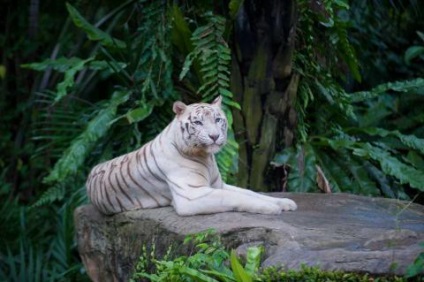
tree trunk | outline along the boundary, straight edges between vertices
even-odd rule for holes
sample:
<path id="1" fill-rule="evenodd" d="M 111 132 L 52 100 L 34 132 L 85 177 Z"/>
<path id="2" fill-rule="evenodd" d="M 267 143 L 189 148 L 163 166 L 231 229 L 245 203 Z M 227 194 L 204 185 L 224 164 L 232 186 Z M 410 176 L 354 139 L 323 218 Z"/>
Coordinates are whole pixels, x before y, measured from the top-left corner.
<path id="1" fill-rule="evenodd" d="M 233 46 L 232 77 L 232 91 L 243 110 L 233 112 L 236 137 L 240 147 L 239 176 L 239 185 L 261 191 L 270 191 L 281 190 L 281 187 L 276 187 L 272 183 L 282 183 L 277 179 L 270 179 L 266 175 L 270 168 L 270 163 L 277 149 L 292 145 L 296 120 L 296 113 L 294 108 L 299 78 L 292 70 L 292 60 L 297 19 L 296 4 L 294 0 L 274 0 L 260 1 L 246 0 L 238 13 L 235 25 Z"/>

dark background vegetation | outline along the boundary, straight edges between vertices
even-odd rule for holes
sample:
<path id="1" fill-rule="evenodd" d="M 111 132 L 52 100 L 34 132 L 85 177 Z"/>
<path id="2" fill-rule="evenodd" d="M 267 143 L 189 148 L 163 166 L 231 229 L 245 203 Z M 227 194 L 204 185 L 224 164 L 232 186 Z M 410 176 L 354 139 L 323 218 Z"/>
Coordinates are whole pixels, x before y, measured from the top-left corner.
<path id="1" fill-rule="evenodd" d="M 172 118 L 171 106 L 174 101 L 209 101 L 218 94 L 223 96 L 227 114 L 232 124 L 228 147 L 217 157 L 222 174 L 228 181 L 259 191 L 346 192 L 372 196 L 381 196 L 423 202 L 421 193 L 424 189 L 424 29 L 424 3 L 420 1 L 308 1 L 304 0 L 292 1 L 90 1 L 16 1 L 2 0 L 0 23 L 0 259 L 0 281 L 82 281 L 87 279 L 77 254 L 74 238 L 72 216 L 74 208 L 87 202 L 84 185 L 85 176 L 94 164 L 132 150 L 154 137 Z"/>

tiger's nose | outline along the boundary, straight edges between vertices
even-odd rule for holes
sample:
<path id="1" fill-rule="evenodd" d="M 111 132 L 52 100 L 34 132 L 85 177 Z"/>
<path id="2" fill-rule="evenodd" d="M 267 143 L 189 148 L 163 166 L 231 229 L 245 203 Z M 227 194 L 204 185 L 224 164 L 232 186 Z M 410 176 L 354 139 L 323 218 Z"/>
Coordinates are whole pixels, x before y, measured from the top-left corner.
<path id="1" fill-rule="evenodd" d="M 216 141 L 219 137 L 219 135 L 217 134 L 209 134 L 209 136 L 215 143 Z"/>

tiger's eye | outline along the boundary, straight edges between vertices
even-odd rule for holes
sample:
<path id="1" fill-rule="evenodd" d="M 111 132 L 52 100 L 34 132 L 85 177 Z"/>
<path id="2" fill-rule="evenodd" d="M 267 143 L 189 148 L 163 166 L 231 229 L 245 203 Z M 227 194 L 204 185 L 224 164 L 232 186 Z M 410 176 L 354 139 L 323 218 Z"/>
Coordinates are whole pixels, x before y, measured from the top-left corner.
<path id="1" fill-rule="evenodd" d="M 193 122 L 194 124 L 199 125 L 203 125 L 203 123 L 201 121 L 197 120 Z"/>
<path id="2" fill-rule="evenodd" d="M 216 118 L 215 121 L 217 123 L 218 123 L 223 119 L 219 118 Z"/>

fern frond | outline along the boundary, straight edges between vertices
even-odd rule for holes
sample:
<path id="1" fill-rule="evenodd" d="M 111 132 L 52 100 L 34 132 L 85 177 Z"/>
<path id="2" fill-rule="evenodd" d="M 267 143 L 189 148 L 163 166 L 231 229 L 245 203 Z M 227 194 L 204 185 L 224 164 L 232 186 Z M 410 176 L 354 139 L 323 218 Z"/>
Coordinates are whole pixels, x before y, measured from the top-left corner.
<path id="1" fill-rule="evenodd" d="M 225 183 L 228 179 L 229 173 L 237 171 L 238 144 L 235 139 L 234 134 L 232 129 L 229 129 L 227 143 L 221 151 L 217 155 L 217 162 L 222 179 Z"/>
<path id="2" fill-rule="evenodd" d="M 198 27 L 193 33 L 191 39 L 194 48 L 186 57 L 182 70 L 179 76 L 180 80 L 184 79 L 195 61 L 200 65 L 201 81 L 201 85 L 197 91 L 201 96 L 203 101 L 210 101 L 220 94 L 223 98 L 224 110 L 227 116 L 229 128 L 227 144 L 217 156 L 217 160 L 223 180 L 225 181 L 230 171 L 235 171 L 237 168 L 232 164 L 236 163 L 236 158 L 238 150 L 238 146 L 234 138 L 232 127 L 233 118 L 229 107 L 240 108 L 233 98 L 233 94 L 229 91 L 230 85 L 230 79 L 231 51 L 224 39 L 225 23 L 225 19 L 220 16 L 209 14 L 204 15 L 207 21 L 206 25 Z"/>
<path id="3" fill-rule="evenodd" d="M 357 148 L 353 148 L 353 154 L 361 157 L 373 159 L 379 163 L 382 170 L 385 174 L 390 175 L 394 177 L 399 180 L 400 184 L 408 184 L 412 187 L 424 192 L 424 173 L 418 170 L 411 166 L 409 166 L 391 155 L 387 151 L 380 148 L 372 145 L 368 143 L 364 144 L 357 144 Z"/>
<path id="4" fill-rule="evenodd" d="M 359 69 L 359 64 L 354 49 L 350 43 L 348 39 L 348 34 L 346 26 L 342 22 L 338 21 L 338 22 L 335 26 L 337 35 L 339 40 L 341 52 L 344 56 L 343 57 L 344 60 L 347 64 L 354 78 L 359 82 L 362 80 L 361 75 Z"/>
<path id="5" fill-rule="evenodd" d="M 68 147 L 70 142 L 82 131 L 87 122 L 86 118 L 93 110 L 92 105 L 81 99 L 70 99 L 54 104 L 54 100 L 56 96 L 54 92 L 47 91 L 35 94 L 35 103 L 39 105 L 40 113 L 34 117 L 32 128 L 32 140 L 38 143 L 32 154 L 32 159 L 48 157 L 55 158 L 59 158 L 63 151 Z M 68 101 L 72 101 L 70 104 Z"/>
<path id="6" fill-rule="evenodd" d="M 424 89 L 424 78 L 417 78 L 415 79 L 395 82 L 391 82 L 379 85 L 371 90 L 369 91 L 364 91 L 352 93 L 350 94 L 350 98 L 352 102 L 358 102 L 368 100 L 377 97 L 382 94 L 389 91 L 409 93 L 422 93 L 422 89 Z"/>
<path id="7" fill-rule="evenodd" d="M 84 132 L 79 135 L 71 144 L 68 149 L 64 152 L 62 156 L 56 163 L 53 169 L 48 176 L 44 178 L 43 182 L 49 184 L 64 181 L 68 176 L 76 174 L 84 162 L 88 154 L 89 154 L 100 138 L 104 136 L 107 132 L 113 119 L 115 118 L 117 107 L 128 99 L 130 93 L 124 92 L 115 92 L 106 107 L 99 111 L 96 117 L 95 117 L 89 122 L 87 127 Z"/>
<path id="8" fill-rule="evenodd" d="M 65 191 L 66 191 L 65 187 L 66 186 L 61 183 L 56 183 L 55 185 L 47 189 L 38 199 L 34 204 L 30 206 L 30 209 L 36 208 L 53 202 L 59 200 L 59 201 L 63 199 L 65 195 Z"/>
<path id="9" fill-rule="evenodd" d="M 202 96 L 202 100 L 209 101 L 213 100 L 217 95 L 222 95 L 224 99 L 224 104 L 234 106 L 238 105 L 234 101 L 231 92 L 228 90 L 230 85 L 230 79 L 231 51 L 224 39 L 225 21 L 223 17 L 210 14 L 206 14 L 207 24 L 199 27 L 194 31 L 191 38 L 194 48 L 192 52 L 186 57 L 182 71 L 180 73 L 180 80 L 184 79 L 194 61 L 197 60 L 201 66 L 200 70 L 202 75 L 201 79 L 202 84 L 198 89 L 198 93 Z"/>
<path id="10" fill-rule="evenodd" d="M 328 83 L 324 86 L 322 83 L 317 80 L 315 80 L 316 87 L 319 92 L 324 96 L 330 105 L 339 109 L 345 117 L 348 117 L 354 120 L 358 119 L 357 118 L 354 112 L 353 107 L 350 102 L 348 96 L 341 87 L 336 85 L 333 83 Z"/>
<path id="11" fill-rule="evenodd" d="M 152 100 L 156 103 L 160 104 L 164 101 L 171 98 L 175 98 L 175 94 L 173 91 L 172 72 L 171 45 L 171 26 L 167 16 L 167 6 L 165 2 L 161 1 L 153 1 L 149 3 L 143 3 L 142 15 L 143 21 L 137 30 L 137 34 L 131 47 L 127 52 L 134 52 L 137 56 L 137 62 L 135 72 L 135 80 L 136 86 L 140 91 L 140 97 L 138 97 L 141 104 Z"/>
<path id="12" fill-rule="evenodd" d="M 396 130 L 395 131 L 391 131 L 380 128 L 358 128 L 354 131 L 363 132 L 372 136 L 381 136 L 379 137 L 393 136 L 397 138 L 406 146 L 410 148 L 418 151 L 422 154 L 424 155 L 424 139 L 421 139 L 413 135 L 405 135 Z"/>

